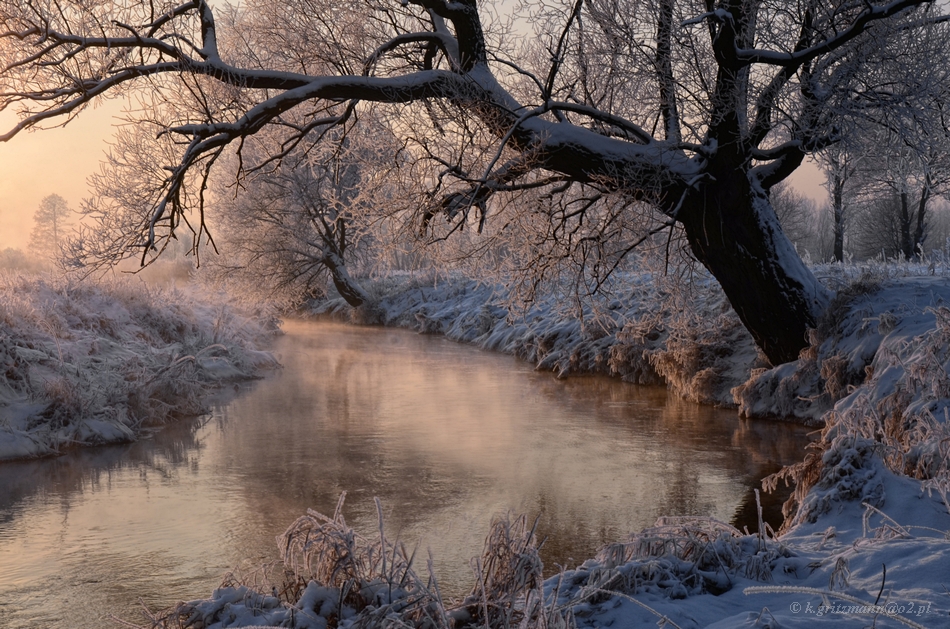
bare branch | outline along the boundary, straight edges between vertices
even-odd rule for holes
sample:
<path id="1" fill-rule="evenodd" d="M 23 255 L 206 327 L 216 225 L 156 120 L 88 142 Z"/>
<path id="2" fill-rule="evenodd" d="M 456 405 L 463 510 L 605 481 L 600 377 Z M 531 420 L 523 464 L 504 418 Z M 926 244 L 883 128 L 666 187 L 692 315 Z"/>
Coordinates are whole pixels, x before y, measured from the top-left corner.
<path id="1" fill-rule="evenodd" d="M 673 0 L 660 0 L 658 19 L 656 54 L 656 69 L 660 95 L 660 108 L 664 121 L 665 138 L 669 141 L 677 143 L 682 141 L 679 119 L 679 114 L 675 90 L 675 82 L 672 59 L 673 4 Z"/>

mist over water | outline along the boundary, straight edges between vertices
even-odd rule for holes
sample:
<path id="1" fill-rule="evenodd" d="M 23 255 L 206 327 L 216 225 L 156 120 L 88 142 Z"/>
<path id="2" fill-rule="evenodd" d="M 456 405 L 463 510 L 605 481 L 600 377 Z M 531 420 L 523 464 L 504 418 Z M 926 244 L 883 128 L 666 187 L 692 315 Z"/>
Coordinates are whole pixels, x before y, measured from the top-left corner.
<path id="1" fill-rule="evenodd" d="M 213 408 L 213 415 L 199 422 L 180 422 L 136 444 L 80 450 L 56 459 L 0 464 L 0 626 L 11 629 L 68 626 L 78 629 L 106 626 L 110 614 L 136 622 L 138 599 L 154 610 L 210 594 L 230 568 L 252 569 L 277 558 L 275 537 L 308 508 L 331 514 L 341 492 L 346 491 L 346 520 L 366 536 L 378 535 L 374 496 L 382 500 L 387 537 L 418 547 L 421 567 L 430 548 L 443 592 L 462 595 L 472 583 L 469 559 L 479 554 L 493 514 L 541 514 L 539 533 L 548 540 L 542 550 L 547 574 L 581 563 L 604 544 L 652 524 L 659 515 L 706 515 L 750 525 L 755 521 L 752 489 L 760 477 L 802 457 L 806 429 L 781 423 L 739 421 L 734 413 L 670 399 L 664 390 L 637 387 L 606 378 L 574 378 L 562 382 L 517 360 L 406 331 L 290 321 L 275 348 L 285 369 Z M 778 526 L 773 500 L 771 521 Z"/>

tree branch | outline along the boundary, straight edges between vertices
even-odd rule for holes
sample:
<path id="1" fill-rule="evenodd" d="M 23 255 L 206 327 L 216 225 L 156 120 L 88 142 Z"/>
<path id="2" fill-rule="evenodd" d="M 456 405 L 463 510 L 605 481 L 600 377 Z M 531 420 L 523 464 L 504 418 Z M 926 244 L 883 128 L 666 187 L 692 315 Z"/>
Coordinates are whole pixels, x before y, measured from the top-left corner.
<path id="1" fill-rule="evenodd" d="M 655 60 L 657 79 L 659 85 L 660 107 L 664 122 L 665 137 L 669 141 L 678 143 L 682 141 L 676 95 L 672 60 L 673 0 L 660 0 L 657 33 L 657 40 Z"/>
<path id="2" fill-rule="evenodd" d="M 804 64 L 814 60 L 822 55 L 839 49 L 866 31 L 873 23 L 886 19 L 913 8 L 933 3 L 934 0 L 894 0 L 882 5 L 871 5 L 868 0 L 865 8 L 854 20 L 849 27 L 838 32 L 822 41 L 800 50 L 796 50 L 790 53 L 756 49 L 736 49 L 735 56 L 742 64 L 753 64 L 757 63 L 787 67 L 796 70 Z"/>

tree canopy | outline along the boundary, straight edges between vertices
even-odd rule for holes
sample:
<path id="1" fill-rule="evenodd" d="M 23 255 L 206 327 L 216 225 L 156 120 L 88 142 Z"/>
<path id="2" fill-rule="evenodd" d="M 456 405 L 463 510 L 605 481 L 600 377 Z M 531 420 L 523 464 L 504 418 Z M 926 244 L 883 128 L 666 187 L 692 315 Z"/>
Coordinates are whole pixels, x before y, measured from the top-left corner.
<path id="1" fill-rule="evenodd" d="M 197 0 L 181 3 L 129 0 L 119 2 L 0 0 L 0 107 L 20 107 L 21 122 L 0 137 L 3 141 L 44 121 L 71 117 L 97 99 L 112 94 L 137 94 L 141 100 L 140 124 L 151 132 L 134 138 L 113 155 L 114 172 L 130 177 L 134 185 L 110 185 L 88 211 L 101 218 L 102 231 L 75 243 L 77 260 L 109 259 L 137 249 L 148 254 L 187 225 L 200 237 L 207 232 L 202 208 L 209 175 L 227 147 L 240 148 L 264 137 L 268 149 L 259 161 L 241 165 L 246 172 L 263 169 L 358 122 L 368 102 L 405 138 L 405 153 L 427 185 L 416 214 L 419 230 L 453 232 L 463 224 L 505 223 L 518 207 L 502 201 L 526 193 L 565 200 L 551 206 L 545 232 L 574 248 L 614 238 L 632 244 L 641 236 L 625 224 L 636 223 L 645 234 L 664 221 L 681 225 L 693 255 L 712 272 L 756 341 L 774 363 L 794 359 L 830 298 L 784 236 L 769 202 L 769 191 L 807 157 L 874 121 L 898 133 L 947 82 L 945 17 L 937 4 L 924 0 L 545 0 L 519 2 L 517 22 L 505 21 L 500 4 L 439 0 L 340 2 L 329 0 L 251 0 L 238 8 Z M 594 247 L 599 269 L 612 269 L 630 246 Z M 592 232 L 585 219 L 599 217 Z"/>

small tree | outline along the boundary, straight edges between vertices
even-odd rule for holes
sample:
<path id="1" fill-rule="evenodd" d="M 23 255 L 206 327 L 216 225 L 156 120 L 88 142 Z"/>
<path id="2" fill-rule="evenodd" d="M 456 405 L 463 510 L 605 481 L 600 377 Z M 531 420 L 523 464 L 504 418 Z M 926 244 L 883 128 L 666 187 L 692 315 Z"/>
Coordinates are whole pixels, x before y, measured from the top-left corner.
<path id="1" fill-rule="evenodd" d="M 369 229 L 373 222 L 364 216 L 380 202 L 378 194 L 384 185 L 366 163 L 360 163 L 358 151 L 346 151 L 324 160 L 301 158 L 286 161 L 279 167 L 247 182 L 244 192 L 237 197 L 221 198 L 214 204 L 214 210 L 228 216 L 218 237 L 219 249 L 225 254 L 212 260 L 209 271 L 213 277 L 254 293 L 292 304 L 325 291 L 328 278 L 348 304 L 358 308 L 370 298 L 351 273 L 360 247 L 370 238 Z"/>
<path id="2" fill-rule="evenodd" d="M 55 260 L 59 258 L 66 234 L 66 228 L 71 212 L 65 199 L 57 194 L 50 194 L 41 201 L 38 209 L 34 215 L 34 227 L 30 237 L 29 248 L 35 255 L 50 260 Z"/>
<path id="3" fill-rule="evenodd" d="M 308 298 L 324 294 L 330 282 L 347 304 L 358 308 L 370 299 L 357 277 L 368 274 L 387 255 L 375 247 L 381 233 L 391 229 L 391 216 L 398 214 L 396 173 L 401 147 L 387 127 L 369 111 L 362 112 L 360 126 L 329 129 L 321 144 L 282 148 L 280 137 L 264 131 L 238 153 L 224 157 L 225 170 L 209 184 L 213 193 L 209 211 L 220 226 L 215 241 L 220 255 L 204 259 L 208 278 L 255 299 L 265 298 L 290 307 Z M 261 168 L 242 170 L 242 163 L 261 163 Z M 278 154 L 280 159 L 268 161 L 267 156 Z"/>

